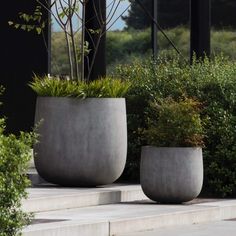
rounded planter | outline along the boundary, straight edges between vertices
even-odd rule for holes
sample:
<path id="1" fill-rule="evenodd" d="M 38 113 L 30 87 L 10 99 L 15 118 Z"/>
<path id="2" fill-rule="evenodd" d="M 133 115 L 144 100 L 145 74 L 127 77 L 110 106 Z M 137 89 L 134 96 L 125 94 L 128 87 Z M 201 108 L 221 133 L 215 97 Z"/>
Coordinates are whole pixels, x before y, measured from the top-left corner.
<path id="1" fill-rule="evenodd" d="M 145 195 L 156 202 L 167 203 L 180 203 L 192 200 L 198 196 L 201 190 L 203 182 L 203 168 L 202 149 L 193 147 L 175 148 L 164 147 L 162 148 L 147 146 L 142 148 L 141 160 L 140 177 L 141 185 Z"/>
<path id="2" fill-rule="evenodd" d="M 126 115 L 125 98 L 91 98 L 83 99 L 56 97 L 40 97 L 37 99 L 35 123 L 42 121 L 39 128 L 40 139 L 34 150 L 36 154 L 35 161 L 35 166 L 41 177 L 50 182 L 65 186 L 94 186 L 108 184 L 114 182 L 122 173 L 126 162 L 127 146 L 127 134 Z"/>

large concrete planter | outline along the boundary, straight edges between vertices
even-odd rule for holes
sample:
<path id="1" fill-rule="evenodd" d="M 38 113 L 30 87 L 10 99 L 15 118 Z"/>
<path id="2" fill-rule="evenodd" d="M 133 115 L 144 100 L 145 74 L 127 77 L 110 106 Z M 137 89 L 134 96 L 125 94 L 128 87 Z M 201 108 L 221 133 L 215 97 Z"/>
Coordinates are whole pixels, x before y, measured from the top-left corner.
<path id="1" fill-rule="evenodd" d="M 41 177 L 50 182 L 65 186 L 94 186 L 112 183 L 122 174 L 125 165 L 127 150 L 127 135 L 126 114 L 125 99 L 121 98 L 90 98 L 86 99 L 45 97 L 39 97 L 37 100 L 35 123 L 43 120 L 39 128 L 40 141 L 35 147 L 36 156 L 35 159 L 35 166 Z"/>
<path id="2" fill-rule="evenodd" d="M 142 147 L 140 175 L 142 188 L 147 197 L 155 201 L 163 203 L 180 203 L 192 200 L 198 196 L 201 190 L 203 182 L 203 169 L 202 148 L 165 148 L 166 147 L 161 148 L 149 146 Z"/>

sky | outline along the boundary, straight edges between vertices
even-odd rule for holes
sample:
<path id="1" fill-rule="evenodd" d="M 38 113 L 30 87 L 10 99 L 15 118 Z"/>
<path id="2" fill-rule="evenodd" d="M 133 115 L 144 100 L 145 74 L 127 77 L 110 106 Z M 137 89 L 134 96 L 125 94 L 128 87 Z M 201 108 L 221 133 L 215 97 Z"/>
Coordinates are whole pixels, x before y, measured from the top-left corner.
<path id="1" fill-rule="evenodd" d="M 114 16 L 114 20 L 115 19 L 123 13 L 123 12 L 130 4 L 128 0 L 124 0 L 123 2 L 122 0 Z M 125 23 L 120 17 L 119 20 L 112 26 L 111 30 L 120 30 L 124 28 L 125 27 Z M 108 0 L 107 3 L 108 6 L 111 1 L 112 0 L 110 0 Z M 127 9 L 127 11 L 122 15 L 127 15 L 128 11 Z"/>
<path id="2" fill-rule="evenodd" d="M 112 28 L 111 26 L 110 30 L 121 30 L 125 27 L 125 23 L 120 17 L 113 25 L 114 20 L 123 13 L 123 12 L 129 5 L 130 4 L 128 0 L 125 0 L 121 1 L 116 11 L 115 12 L 114 16 L 113 16 L 110 24 L 112 24 Z M 60 29 L 59 27 L 53 19 L 53 31 L 60 31 Z M 115 2 L 117 6 L 118 0 L 111 0 L 107 0 L 107 6 L 109 6 L 115 1 Z M 127 15 L 127 11 L 128 12 L 127 10 L 123 15 Z M 109 10 L 109 7 L 108 7 L 107 12 L 108 14 Z M 109 24 L 108 27 L 110 26 Z M 75 21 L 76 23 L 76 20 Z"/>

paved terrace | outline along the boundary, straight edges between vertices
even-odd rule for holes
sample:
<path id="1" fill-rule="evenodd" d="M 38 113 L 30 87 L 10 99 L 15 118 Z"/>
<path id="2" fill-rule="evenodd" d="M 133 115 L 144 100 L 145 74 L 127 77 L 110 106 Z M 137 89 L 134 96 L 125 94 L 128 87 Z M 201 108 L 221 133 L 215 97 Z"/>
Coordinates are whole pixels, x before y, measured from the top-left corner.
<path id="1" fill-rule="evenodd" d="M 116 184 L 94 188 L 64 188 L 51 185 L 42 184 L 29 189 L 29 199 L 23 202 L 24 211 L 35 212 L 35 220 L 31 225 L 24 229 L 24 236 L 107 236 L 113 235 L 122 236 L 151 236 L 156 235 L 161 236 L 192 235 L 212 235 L 216 236 L 225 234 L 227 236 L 236 235 L 236 221 L 233 220 L 236 218 L 236 200 L 232 199 L 203 199 L 199 198 L 187 203 L 179 205 L 166 205 L 158 204 L 146 198 L 143 193 L 139 185 Z M 213 234 L 208 234 L 210 229 Z"/>

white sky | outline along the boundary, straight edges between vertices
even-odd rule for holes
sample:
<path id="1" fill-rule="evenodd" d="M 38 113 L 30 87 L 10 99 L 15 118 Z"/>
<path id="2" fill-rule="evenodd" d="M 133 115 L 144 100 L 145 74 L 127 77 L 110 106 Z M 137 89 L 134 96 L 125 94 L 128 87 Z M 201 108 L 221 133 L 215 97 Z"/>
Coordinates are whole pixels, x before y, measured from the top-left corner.
<path id="1" fill-rule="evenodd" d="M 130 3 L 129 4 L 128 0 L 123 0 L 125 1 L 121 1 L 111 21 L 112 24 L 116 18 L 121 15 L 124 10 L 128 7 Z M 120 17 L 111 28 L 110 30 L 121 30 L 124 28 L 125 24 L 125 23 Z M 59 31 L 60 29 L 59 27 L 53 19 L 53 30 L 55 31 Z M 115 1 L 115 2 L 117 6 L 118 0 L 112 0 L 107 0 L 107 6 L 111 5 L 113 1 L 114 2 Z M 109 8 L 108 7 L 107 12 L 109 12 Z M 123 15 L 127 15 L 127 10 L 126 13 Z M 109 25 L 108 26 L 109 28 Z"/>

